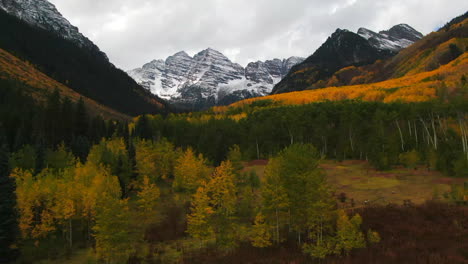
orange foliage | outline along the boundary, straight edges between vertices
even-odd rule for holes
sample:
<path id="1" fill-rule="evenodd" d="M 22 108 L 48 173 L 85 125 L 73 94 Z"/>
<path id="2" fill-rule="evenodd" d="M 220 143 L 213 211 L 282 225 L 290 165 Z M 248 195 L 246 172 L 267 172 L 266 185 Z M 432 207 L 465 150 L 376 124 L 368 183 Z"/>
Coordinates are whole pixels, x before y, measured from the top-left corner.
<path id="1" fill-rule="evenodd" d="M 433 71 L 420 73 L 399 78 L 371 84 L 355 85 L 339 87 L 331 87 L 322 89 L 310 90 L 273 95 L 264 97 L 247 99 L 230 105 L 230 107 L 240 107 L 259 100 L 266 100 L 270 99 L 285 104 L 305 104 L 309 103 L 329 100 L 333 101 L 354 99 L 358 99 L 366 101 L 392 102 L 396 101 L 411 102 L 416 102 L 427 101 L 436 98 L 436 88 L 446 84 L 448 89 L 454 90 L 458 89 L 459 81 L 462 75 L 468 73 L 468 52 L 466 52 L 457 59 L 446 65 L 440 67 Z"/>
<path id="2" fill-rule="evenodd" d="M 71 101 L 76 102 L 82 97 L 86 105 L 91 112 L 104 115 L 103 117 L 121 120 L 128 120 L 129 117 L 112 109 L 102 105 L 91 99 L 84 97 L 70 88 L 60 83 L 41 72 L 28 62 L 22 61 L 6 51 L 0 49 L 0 79 L 9 79 L 19 81 L 33 88 L 26 91 L 39 101 L 44 101 L 47 95 L 57 89 L 60 91 L 61 96 L 68 97 Z"/>

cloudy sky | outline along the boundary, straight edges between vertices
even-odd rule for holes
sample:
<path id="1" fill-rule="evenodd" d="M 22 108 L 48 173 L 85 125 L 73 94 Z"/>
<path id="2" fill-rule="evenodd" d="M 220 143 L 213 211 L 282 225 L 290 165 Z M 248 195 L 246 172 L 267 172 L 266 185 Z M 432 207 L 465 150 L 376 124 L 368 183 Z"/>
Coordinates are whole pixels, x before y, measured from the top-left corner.
<path id="1" fill-rule="evenodd" d="M 360 26 L 376 31 L 387 29 L 396 24 L 407 23 L 426 35 L 452 19 L 468 10 L 468 1 L 464 0 L 196 0 L 50 0 L 71 23 L 79 27 L 81 31 L 107 53 L 112 62 L 123 69 L 133 69 L 153 59 L 164 59 L 177 52 L 183 50 L 192 55 L 208 47 L 221 51 L 232 60 L 244 66 L 251 61 L 298 56 L 307 56 L 313 53 L 337 27 L 356 31 Z"/>

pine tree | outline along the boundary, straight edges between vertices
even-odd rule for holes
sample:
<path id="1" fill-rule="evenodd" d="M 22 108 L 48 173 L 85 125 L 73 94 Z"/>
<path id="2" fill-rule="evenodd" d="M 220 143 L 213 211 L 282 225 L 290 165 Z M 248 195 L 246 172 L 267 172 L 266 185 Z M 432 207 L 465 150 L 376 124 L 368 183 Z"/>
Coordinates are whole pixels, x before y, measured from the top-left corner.
<path id="1" fill-rule="evenodd" d="M 8 152 L 3 135 L 0 133 L 0 262 L 7 263 L 14 260 L 17 255 L 17 251 L 14 247 L 17 240 L 17 215 L 15 207 L 16 201 L 14 179 L 9 178 L 8 159 Z"/>
<path id="2" fill-rule="evenodd" d="M 80 98 L 76 105 L 75 110 L 75 115 L 74 119 L 75 123 L 74 125 L 75 131 L 75 136 L 80 137 L 78 136 L 85 137 L 86 137 L 88 132 L 89 123 L 89 119 L 87 111 L 85 105 L 84 100 L 81 96 Z"/>

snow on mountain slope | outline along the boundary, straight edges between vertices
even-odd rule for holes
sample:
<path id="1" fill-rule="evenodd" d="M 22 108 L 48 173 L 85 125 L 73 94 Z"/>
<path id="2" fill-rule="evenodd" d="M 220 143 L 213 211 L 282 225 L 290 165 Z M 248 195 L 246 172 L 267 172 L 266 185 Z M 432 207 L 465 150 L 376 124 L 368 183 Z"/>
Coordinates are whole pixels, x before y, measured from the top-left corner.
<path id="1" fill-rule="evenodd" d="M 423 35 L 410 26 L 406 24 L 399 24 L 386 31 L 381 31 L 378 33 L 365 28 L 360 28 L 357 33 L 359 35 L 364 38 L 368 40 L 371 45 L 378 49 L 383 50 L 389 50 L 393 52 L 397 52 L 400 50 L 409 46 L 423 37 Z"/>
<path id="2" fill-rule="evenodd" d="M 276 59 L 249 63 L 246 68 L 236 63 L 231 62 L 227 57 L 214 49 L 208 48 L 191 57 L 185 52 L 179 52 L 169 57 L 165 60 L 154 60 L 127 73 L 141 85 L 155 94 L 182 107 L 196 108 L 200 109 L 220 104 L 226 104 L 246 98 L 266 95 L 270 93 L 273 87 L 277 83 L 287 74 L 291 67 L 303 61 L 303 58 L 293 57 L 283 60 Z"/>

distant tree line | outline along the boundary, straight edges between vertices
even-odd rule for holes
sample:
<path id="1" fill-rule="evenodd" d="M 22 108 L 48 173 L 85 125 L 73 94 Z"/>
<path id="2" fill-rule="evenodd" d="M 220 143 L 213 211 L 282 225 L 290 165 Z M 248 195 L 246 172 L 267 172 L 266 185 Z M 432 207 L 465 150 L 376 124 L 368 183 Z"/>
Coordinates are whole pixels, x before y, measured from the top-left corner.
<path id="1" fill-rule="evenodd" d="M 134 135 L 149 139 L 166 138 L 178 146 L 190 146 L 217 164 L 225 158 L 230 146 L 239 144 L 246 159 L 267 159 L 293 143 L 305 143 L 314 145 L 324 158 L 340 160 L 352 159 L 367 160 L 378 169 L 389 169 L 395 165 L 406 165 L 410 167 L 417 164 L 426 165 L 428 169 L 440 170 L 448 175 L 466 176 L 468 169 L 468 122 L 467 118 L 468 104 L 465 100 L 448 104 L 435 101 L 418 103 L 387 103 L 352 101 L 325 102 L 296 106 L 276 106 L 271 102 L 258 101 L 255 105 L 242 108 L 235 108 L 220 116 L 209 112 L 180 115 L 170 115 L 166 118 L 159 116 L 141 116 L 135 124 Z M 246 118 L 232 118 L 243 114 Z"/>

